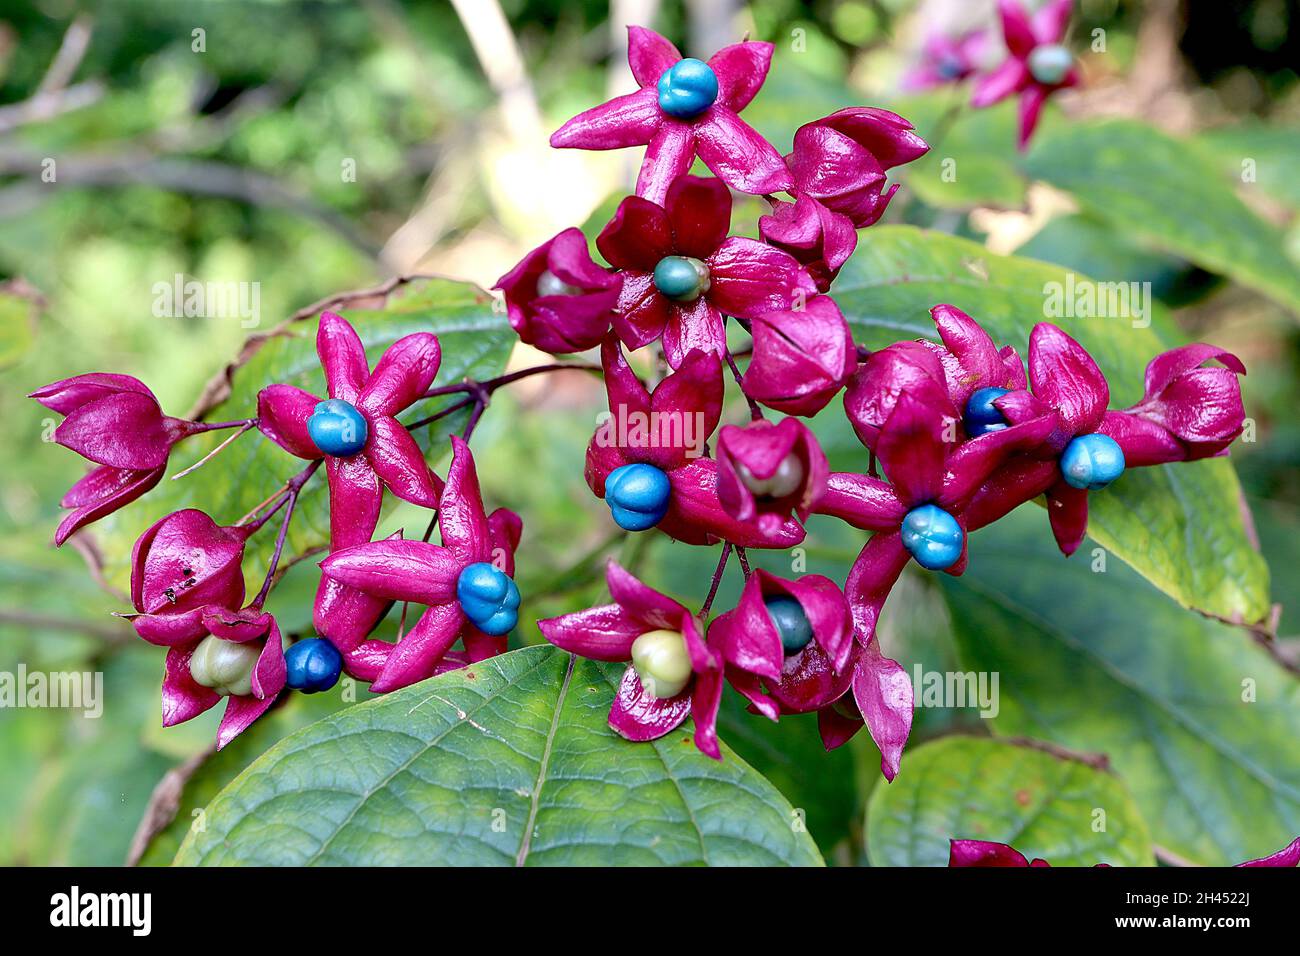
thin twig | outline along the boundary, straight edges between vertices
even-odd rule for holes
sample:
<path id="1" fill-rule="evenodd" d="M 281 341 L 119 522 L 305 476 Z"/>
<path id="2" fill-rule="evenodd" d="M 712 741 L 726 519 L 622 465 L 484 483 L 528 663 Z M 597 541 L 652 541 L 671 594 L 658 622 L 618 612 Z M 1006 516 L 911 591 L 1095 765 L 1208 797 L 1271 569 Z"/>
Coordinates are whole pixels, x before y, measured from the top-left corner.
<path id="1" fill-rule="evenodd" d="M 736 546 L 737 557 L 741 567 L 744 578 L 748 580 L 752 572 L 747 557 L 747 553 L 744 547 Z"/>
<path id="2" fill-rule="evenodd" d="M 752 421 L 764 420 L 765 416 L 760 406 L 744 389 L 742 375 L 729 349 L 724 347 L 724 357 L 730 369 L 737 384 L 740 388 L 749 406 Z"/>
<path id="3" fill-rule="evenodd" d="M 589 363 L 553 363 L 523 369 L 480 382 L 469 380 L 454 384 L 431 389 L 425 393 L 424 397 L 429 398 L 465 392 L 474 392 L 484 388 L 490 394 L 501 387 L 534 375 L 572 369 L 573 370 L 602 372 L 601 366 Z"/>
<path id="4" fill-rule="evenodd" d="M 714 600 L 733 547 L 730 542 L 725 542 L 720 558 L 713 576 L 709 593 L 698 615 L 702 619 L 706 618 Z"/>
<path id="5" fill-rule="evenodd" d="M 218 454 L 256 424 L 256 420 L 249 420 L 241 424 L 236 431 L 224 440 L 205 456 L 187 468 L 172 476 L 172 480 L 177 480 L 186 476 L 199 468 Z M 227 423 L 204 430 L 213 430 L 223 427 L 231 427 Z"/>
<path id="6" fill-rule="evenodd" d="M 288 494 L 284 500 L 287 504 L 287 509 L 278 534 L 273 554 L 262 587 L 250 607 L 260 608 L 269 594 L 275 578 L 275 573 L 282 554 L 290 523 L 294 514 L 302 488 L 320 466 L 322 459 L 317 459 L 290 481 Z M 281 506 L 277 505 L 262 521 L 267 520 Z"/>

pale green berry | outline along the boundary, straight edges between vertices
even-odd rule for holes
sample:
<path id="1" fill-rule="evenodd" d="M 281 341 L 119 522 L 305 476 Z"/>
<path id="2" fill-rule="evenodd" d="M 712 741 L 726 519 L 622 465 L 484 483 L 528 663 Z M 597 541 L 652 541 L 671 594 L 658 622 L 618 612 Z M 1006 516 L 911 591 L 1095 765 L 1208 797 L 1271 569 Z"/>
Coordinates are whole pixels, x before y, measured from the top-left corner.
<path id="1" fill-rule="evenodd" d="M 633 643 L 631 649 L 632 664 L 640 679 L 643 687 L 650 696 L 660 699 L 675 697 L 683 691 L 692 676 L 692 667 L 684 636 L 679 632 L 661 629 L 641 634 Z"/>
<path id="2" fill-rule="evenodd" d="M 222 696 L 249 696 L 252 692 L 252 674 L 264 645 L 263 641 L 251 641 L 247 643 L 237 643 L 225 640 L 210 634 L 201 641 L 190 659 L 190 670 L 192 678 L 199 684 L 212 689 Z"/>

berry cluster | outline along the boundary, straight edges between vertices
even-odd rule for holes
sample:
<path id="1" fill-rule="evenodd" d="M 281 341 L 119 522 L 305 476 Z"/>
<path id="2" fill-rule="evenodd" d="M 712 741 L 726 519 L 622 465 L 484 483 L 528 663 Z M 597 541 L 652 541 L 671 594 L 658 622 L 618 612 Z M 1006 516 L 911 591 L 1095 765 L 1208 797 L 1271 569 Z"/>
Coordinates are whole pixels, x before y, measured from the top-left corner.
<path id="1" fill-rule="evenodd" d="M 607 570 L 613 603 L 539 622 L 551 643 L 589 658 L 630 662 L 610 713 L 611 726 L 631 740 L 659 737 L 692 715 L 698 748 L 719 758 L 715 722 L 724 681 L 766 716 L 815 712 L 827 747 L 839 746 L 865 724 L 882 751 L 882 769 L 892 779 L 910 729 L 913 691 L 903 668 L 881 654 L 874 634 L 881 608 L 907 563 L 956 575 L 966 570 L 968 534 L 1045 493 L 1052 530 L 1065 555 L 1077 549 L 1086 531 L 1088 493 L 1105 488 L 1127 468 L 1218 455 L 1242 431 L 1237 358 L 1205 344 L 1176 349 L 1151 361 L 1141 404 L 1110 412 L 1107 381 L 1086 351 L 1061 330 L 1045 322 L 1032 329 L 1026 366 L 1013 346 L 999 347 L 974 319 L 950 304 L 932 309 L 939 342 L 900 342 L 872 353 L 858 345 L 828 290 L 864 227 L 876 222 L 898 185 L 886 187 L 884 171 L 921 156 L 928 148 L 903 118 L 879 109 L 849 107 L 799 128 L 785 161 L 736 115 L 762 84 L 773 51 L 769 44 L 742 42 L 703 62 L 685 59 L 659 35 L 633 27 L 628 56 L 642 89 L 574 117 L 552 137 L 553 145 L 601 149 L 648 143 L 636 195 L 625 199 L 595 242 L 610 269 L 595 264 L 577 230 L 566 231 L 530 254 L 500 281 L 513 325 L 524 341 L 555 353 L 600 346 L 609 412 L 587 448 L 586 479 L 619 526 L 634 533 L 654 528 L 687 545 L 723 545 L 713 590 L 734 550 L 747 580 L 740 603 L 706 624 L 714 592 L 696 614 L 614 565 Z M 789 580 L 748 568 L 746 548 L 789 549 L 805 538 L 804 522 L 817 512 L 871 533 L 842 588 L 819 574 Z M 866 451 L 862 472 L 832 472 L 813 432 L 799 419 L 817 414 L 841 391 L 847 416 Z M 773 211 L 759 221 L 759 240 L 731 236 L 731 189 L 764 194 Z M 652 388 L 634 374 L 623 350 L 653 349 L 670 371 Z M 728 367 L 751 409 L 749 424 L 720 426 Z M 749 336 L 749 348 L 730 351 L 728 321 Z M 697 155 L 717 178 L 692 177 L 687 171 Z M 716 144 L 723 135 L 741 147 L 721 155 Z M 765 408 L 792 416 L 769 421 Z"/>
<path id="2" fill-rule="evenodd" d="M 143 640 L 168 649 L 162 691 L 162 724 L 170 726 L 193 718 L 229 698 L 216 742 L 223 747 L 270 707 L 285 687 L 309 693 L 331 689 L 344 671 L 382 693 L 500 653 L 517 620 L 520 594 L 511 576 L 522 521 L 507 509 L 485 513 L 471 452 L 462 437 L 452 438 L 452 462 L 445 481 L 432 472 L 408 427 L 394 417 L 430 394 L 491 389 L 493 382 L 431 388 L 441 360 L 438 339 L 428 332 L 409 335 L 394 343 L 371 371 L 358 333 L 339 314 L 322 314 L 316 341 L 329 395 L 325 400 L 293 386 L 273 383 L 260 391 L 256 418 L 214 425 L 166 417 L 145 385 L 128 376 L 91 374 L 51 384 L 30 396 L 67 417 L 55 432 L 56 440 L 99 465 L 63 498 L 72 511 L 56 533 L 56 542 L 141 496 L 161 479 L 171 447 L 184 437 L 221 428 L 259 429 L 266 438 L 308 464 L 263 503 L 228 527 L 191 508 L 167 515 L 141 535 L 132 551 L 131 623 Z M 290 644 L 263 605 L 276 582 L 280 559 L 299 495 L 323 463 L 330 494 L 330 548 L 313 607 L 317 635 Z M 401 499 L 437 512 L 423 542 L 391 538 L 373 543 L 385 488 Z M 262 589 L 247 605 L 243 561 L 246 542 L 282 510 L 280 530 Z M 396 643 L 370 637 L 397 600 L 403 602 L 402 623 Z M 410 602 L 428 607 L 409 630 L 404 626 Z M 441 546 L 426 543 L 435 526 L 441 530 Z"/>
<path id="3" fill-rule="evenodd" d="M 582 232 L 570 228 L 533 251 L 499 281 L 511 323 L 522 340 L 554 354 L 599 349 L 609 409 L 586 451 L 585 481 L 627 532 L 661 532 L 686 545 L 722 547 L 711 591 L 696 613 L 611 563 L 606 574 L 613 603 L 539 622 L 551 643 L 589 658 L 629 662 L 609 715 L 612 727 L 631 741 L 659 738 L 693 715 L 698 748 L 720 758 L 714 723 L 725 682 L 767 717 L 816 712 L 826 746 L 836 747 L 867 725 L 892 780 L 911 727 L 913 689 L 902 667 L 882 655 L 874 632 L 883 603 L 909 560 L 930 571 L 964 572 L 969 534 L 1045 493 L 1052 530 L 1068 556 L 1086 531 L 1088 499 L 1130 468 L 1222 454 L 1243 429 L 1237 358 L 1209 345 L 1190 345 L 1152 359 L 1140 404 L 1112 412 L 1106 380 L 1084 348 L 1052 324 L 1033 328 L 1026 363 L 954 305 L 934 306 L 937 341 L 899 342 L 873 353 L 857 344 L 829 289 L 865 227 L 877 222 L 896 190 L 885 174 L 929 149 L 904 118 L 877 108 L 845 108 L 799 128 L 785 158 L 738 117 L 763 84 L 774 48 L 746 40 L 702 61 L 683 58 L 667 39 L 632 27 L 628 58 L 641 89 L 570 119 L 551 139 L 562 148 L 648 147 L 636 187 L 595 241 L 608 266 L 593 261 Z M 163 724 L 185 721 L 229 698 L 217 743 L 224 745 L 270 707 L 281 690 L 325 691 L 345 673 L 383 693 L 503 652 L 520 613 L 513 564 L 523 525 L 513 511 L 485 511 L 468 440 L 493 388 L 570 364 L 540 366 L 491 380 L 433 387 L 441 357 L 436 336 L 417 332 L 394 343 L 371 370 L 361 340 L 346 319 L 325 311 L 316 336 L 328 397 L 275 383 L 259 392 L 256 418 L 212 424 L 167 417 L 145 385 L 125 375 L 90 374 L 52 384 L 31 396 L 65 417 L 55 439 L 99 466 L 68 492 L 56 542 L 146 493 L 162 478 L 172 445 L 202 431 L 254 429 L 306 465 L 263 503 L 228 527 L 193 508 L 167 515 L 140 537 L 132 554 L 131 621 L 142 639 L 168 649 L 163 686 Z M 265 609 L 299 495 L 323 464 L 330 490 L 330 541 L 314 606 L 315 637 L 289 644 Z M 786 579 L 749 567 L 746 549 L 795 547 L 811 514 L 830 515 L 871 534 L 842 586 L 819 574 Z M 865 452 L 860 472 L 832 472 L 807 419 L 839 396 Z M 444 480 L 432 471 L 410 430 L 473 403 Z M 385 491 L 435 513 L 422 540 L 374 539 Z M 263 587 L 247 604 L 242 563 L 247 540 L 283 510 L 279 534 Z M 732 189 L 764 196 L 772 211 L 758 221 L 758 239 L 731 235 Z M 719 581 L 733 553 L 747 579 L 739 604 L 709 621 Z M 729 370 L 749 407 L 749 423 L 721 425 Z M 437 415 L 404 425 L 397 417 L 423 398 L 466 394 Z M 659 380 L 642 380 L 624 350 L 651 352 Z M 378 639 L 374 631 L 399 601 L 403 608 L 396 641 Z M 716 176 L 689 174 L 697 156 Z M 408 629 L 409 605 L 426 608 Z"/>

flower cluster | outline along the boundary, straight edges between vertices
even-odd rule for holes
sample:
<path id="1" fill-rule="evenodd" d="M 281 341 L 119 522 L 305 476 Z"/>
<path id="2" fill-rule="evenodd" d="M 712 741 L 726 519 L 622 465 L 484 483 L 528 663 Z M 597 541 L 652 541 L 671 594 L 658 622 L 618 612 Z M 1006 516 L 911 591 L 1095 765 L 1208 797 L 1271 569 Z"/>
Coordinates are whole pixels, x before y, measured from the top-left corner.
<path id="1" fill-rule="evenodd" d="M 934 306 L 935 340 L 898 342 L 873 352 L 859 345 L 830 291 L 864 228 L 878 222 L 896 191 L 886 172 L 923 155 L 928 147 L 901 116 L 871 107 L 845 108 L 800 127 L 784 157 L 738 117 L 767 77 L 773 46 L 746 40 L 699 62 L 648 29 L 631 29 L 628 56 L 640 89 L 571 119 L 551 138 L 555 146 L 597 149 L 647 146 L 637 186 L 594 241 L 605 263 L 594 262 L 582 232 L 569 228 L 532 252 L 499 280 L 511 324 L 525 343 L 559 354 L 598 348 L 608 408 L 586 448 L 584 479 L 615 525 L 628 533 L 661 533 L 686 546 L 721 548 L 709 595 L 695 612 L 613 563 L 606 570 L 612 602 L 539 622 L 554 645 L 597 660 L 628 662 L 610 712 L 610 726 L 629 740 L 657 739 L 693 716 L 698 749 L 720 760 L 715 718 L 727 684 L 767 718 L 814 713 L 828 749 L 867 727 L 889 780 L 897 773 L 912 721 L 912 686 L 905 670 L 882 652 L 876 628 L 886 600 L 907 564 L 959 576 L 968 564 L 968 534 L 1045 495 L 1051 529 L 1066 556 L 1078 547 L 1087 529 L 1088 500 L 1131 468 L 1222 455 L 1243 429 L 1238 359 L 1210 345 L 1189 345 L 1152 358 L 1139 404 L 1112 411 L 1106 378 L 1082 346 L 1052 324 L 1033 327 L 1025 361 L 955 305 Z M 177 441 L 218 429 L 253 430 L 305 465 L 266 500 L 228 526 L 193 508 L 166 515 L 139 537 L 132 557 L 131 622 L 142 639 L 166 648 L 163 723 L 186 721 L 228 697 L 217 743 L 225 744 L 271 706 L 284 688 L 326 691 L 345 673 L 383 693 L 504 652 L 522 597 L 513 576 L 523 523 L 511 510 L 486 511 L 468 440 L 492 390 L 528 375 L 577 366 L 560 363 L 434 388 L 442 353 L 432 332 L 416 332 L 395 341 L 371 368 L 362 340 L 344 317 L 325 311 L 315 338 L 327 395 L 275 383 L 260 390 L 255 418 L 213 424 L 167 417 L 145 385 L 128 376 L 93 374 L 51 384 L 31 396 L 65 417 L 54 438 L 97 466 L 67 494 L 58 542 L 156 486 Z M 314 637 L 290 642 L 266 609 L 298 499 L 323 464 L 329 487 L 329 545 L 313 608 Z M 843 585 L 817 573 L 787 579 L 749 566 L 749 549 L 791 549 L 804 541 L 814 516 L 869 533 Z M 807 420 L 838 397 L 863 450 L 857 470 L 834 471 Z M 432 471 L 414 430 L 472 404 L 444 479 Z M 422 538 L 377 537 L 385 492 L 434 513 Z M 279 532 L 261 589 L 246 601 L 244 558 L 248 541 L 282 511 Z M 771 207 L 748 236 L 732 234 L 732 189 L 761 195 Z M 720 581 L 733 554 L 746 578 L 738 604 L 710 618 Z M 1002 86 L 1044 81 L 1024 29 L 1011 50 L 1031 62 Z M 748 421 L 723 424 L 729 372 L 748 406 Z M 398 420 L 425 400 L 462 393 L 463 399 L 415 422 Z M 1033 35 L 1059 37 L 1066 15 L 1059 3 Z M 398 604 L 395 640 L 379 628 Z M 697 156 L 716 176 L 689 174 Z"/>
<path id="2" fill-rule="evenodd" d="M 981 68 L 999 39 L 989 30 L 973 30 L 954 36 L 941 32 L 932 33 L 925 39 L 918 64 L 904 77 L 903 87 L 916 90 L 975 80 L 971 105 L 977 108 L 986 107 L 1016 95 L 1019 99 L 1018 145 L 1023 151 L 1034 133 L 1045 101 L 1058 91 L 1078 85 L 1080 79 L 1073 55 L 1065 43 L 1074 0 L 1050 0 L 1030 16 L 1018 0 L 998 0 L 1001 39 L 1006 55 L 999 65 L 984 73 Z"/>
<path id="3" fill-rule="evenodd" d="M 281 383 L 260 390 L 256 419 L 211 424 L 166 417 L 145 385 L 125 375 L 92 374 L 54 383 L 30 396 L 66 416 L 54 438 L 98 465 L 65 496 L 64 505 L 75 509 L 56 532 L 56 543 L 144 494 L 161 480 L 172 445 L 189 436 L 221 428 L 258 429 L 265 438 L 308 464 L 253 511 L 226 527 L 199 509 L 186 509 L 165 516 L 139 536 L 132 553 L 130 620 L 140 638 L 167 649 L 162 690 L 163 726 L 190 720 L 228 698 L 216 743 L 222 748 L 271 706 L 286 687 L 310 693 L 331 689 L 343 672 L 383 693 L 502 652 L 517 619 L 520 595 L 513 579 L 513 557 L 522 529 L 519 517 L 503 509 L 486 514 L 468 444 L 454 436 L 447 481 L 432 472 L 413 434 L 395 417 L 429 395 L 440 364 L 439 340 L 431 333 L 418 332 L 395 341 L 371 371 L 359 334 L 342 316 L 326 311 L 320 318 L 316 343 L 329 398 Z M 291 642 L 263 606 L 274 585 L 290 522 L 304 487 L 323 464 L 329 485 L 330 545 L 313 610 L 316 636 Z M 374 543 L 385 488 L 401 499 L 435 511 L 442 545 L 419 542 L 395 537 Z M 244 555 L 248 540 L 282 510 L 284 517 L 261 591 L 245 605 Z M 371 636 L 396 602 L 403 602 L 402 622 L 395 642 Z M 429 609 L 406 631 L 406 608 L 412 601 Z"/>
<path id="4" fill-rule="evenodd" d="M 616 525 L 632 533 L 656 530 L 687 546 L 723 546 L 709 596 L 696 614 L 612 562 L 607 574 L 612 603 L 541 621 L 541 631 L 556 646 L 597 660 L 629 662 L 610 714 L 610 725 L 630 741 L 660 737 L 693 716 L 698 749 L 720 759 L 715 724 L 723 684 L 730 684 L 761 715 L 816 713 L 826 747 L 840 746 L 865 725 L 881 751 L 884 775 L 896 775 L 912 719 L 912 686 L 901 665 L 883 655 L 875 632 L 884 603 L 907 564 L 957 575 L 968 565 L 968 534 L 1045 494 L 1052 531 L 1066 556 L 1077 548 L 1087 528 L 1087 500 L 1132 467 L 1221 455 L 1243 427 L 1237 358 L 1211 346 L 1191 345 L 1155 357 L 1147 370 L 1145 399 L 1131 408 L 1110 411 L 1107 381 L 1086 351 L 1058 327 L 1040 323 L 1028 339 L 1028 370 L 1017 349 L 996 343 L 974 319 L 953 305 L 935 305 L 936 341 L 899 342 L 874 352 L 858 346 L 829 290 L 857 241 L 857 230 L 877 222 L 898 186 L 886 186 L 886 170 L 921 156 L 928 148 L 901 116 L 871 108 L 846 108 L 798 129 L 782 170 L 772 162 L 774 151 L 736 117 L 765 78 L 772 48 L 747 41 L 702 62 L 685 58 L 655 33 L 633 29 L 629 57 L 642 90 L 579 115 L 554 134 L 553 145 L 598 148 L 649 144 L 636 195 L 625 199 L 595 242 L 608 267 L 596 264 L 572 229 L 531 253 L 498 283 L 520 338 L 548 351 L 599 347 L 609 407 L 587 450 L 585 477 Z M 842 586 L 816 573 L 788 579 L 748 567 L 747 549 L 786 549 L 803 542 L 812 515 L 830 516 L 870 534 Z M 859 471 L 833 472 L 814 433 L 801 419 L 821 412 L 837 394 L 864 449 Z M 759 220 L 759 240 L 731 236 L 731 189 L 766 193 L 772 212 Z M 739 604 L 710 619 L 711 603 L 733 552 L 746 578 Z M 748 423 L 721 424 L 728 368 L 750 408 Z M 626 351 L 648 351 L 666 374 L 652 384 L 635 373 Z M 745 146 L 722 158 L 714 147 L 723 128 Z M 701 179 L 686 172 L 695 150 L 718 177 Z M 1066 14 L 1059 5 L 1039 33 L 1058 35 Z M 738 335 L 748 335 L 748 349 L 732 349 Z"/>

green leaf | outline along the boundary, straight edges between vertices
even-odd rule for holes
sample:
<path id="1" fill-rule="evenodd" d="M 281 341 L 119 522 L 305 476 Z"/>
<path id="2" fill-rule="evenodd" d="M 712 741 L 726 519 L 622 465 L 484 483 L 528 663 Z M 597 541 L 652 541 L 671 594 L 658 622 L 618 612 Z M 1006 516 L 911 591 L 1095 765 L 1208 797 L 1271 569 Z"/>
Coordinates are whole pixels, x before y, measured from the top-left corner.
<path id="1" fill-rule="evenodd" d="M 1152 325 L 1143 329 L 1126 317 L 1044 316 L 1047 284 L 1067 282 L 1067 273 L 1059 267 L 1030 260 L 994 255 L 975 242 L 903 226 L 880 226 L 864 232 L 859 250 L 842 272 L 833 292 L 860 342 L 874 348 L 908 337 L 936 337 L 928 309 L 946 301 L 963 309 L 981 323 L 999 345 L 1013 345 L 1024 357 L 1032 325 L 1047 318 L 1080 341 L 1095 359 L 1110 382 L 1112 407 L 1124 407 L 1140 399 L 1145 363 L 1172 344 L 1161 331 L 1168 326 L 1167 313 L 1153 302 Z M 1131 470 L 1102 495 L 1091 496 L 1090 532 L 1096 540 L 1184 605 L 1221 618 L 1257 622 L 1269 615 L 1268 570 L 1247 536 L 1240 511 L 1240 487 L 1231 465 L 1222 459 Z M 835 431 L 860 462 L 866 457 L 847 428 Z M 832 441 L 827 454 L 844 454 Z"/>
<path id="2" fill-rule="evenodd" d="M 171 863 L 186 835 L 192 828 L 206 826 L 206 805 L 258 757 L 288 735 L 344 707 L 341 694 L 337 691 L 310 695 L 294 694 L 255 723 L 222 750 L 207 756 L 182 785 L 174 819 L 151 837 L 139 861 L 142 866 L 163 866 Z M 362 697 L 370 697 L 363 690 Z M 214 732 L 208 727 L 209 737 Z"/>
<path id="3" fill-rule="evenodd" d="M 385 294 L 356 295 L 331 306 L 353 324 L 364 343 L 372 368 L 386 348 L 401 337 L 419 331 L 432 331 L 439 337 L 442 358 L 437 384 L 492 377 L 503 369 L 515 339 L 503 313 L 495 310 L 493 298 L 472 285 L 440 279 L 417 279 Z M 105 557 L 108 577 L 121 585 L 129 575 L 127 562 L 134 539 L 162 515 L 183 508 L 200 508 L 222 523 L 233 524 L 275 491 L 282 482 L 301 470 L 304 464 L 255 431 L 245 434 L 200 469 L 174 482 L 167 478 L 143 499 L 92 529 Z M 291 384 L 323 396 L 325 385 L 315 347 L 317 315 L 302 314 L 268 335 L 251 338 L 241 357 L 228 371 L 229 397 L 202 406 L 203 418 L 212 421 L 236 420 L 256 415 L 256 393 L 271 383 Z M 328 539 L 328 492 L 323 470 L 303 489 L 285 549 L 289 559 L 324 545 Z M 219 432 L 186 441 L 173 450 L 169 471 L 176 473 L 201 458 L 231 433 Z M 422 448 L 440 458 L 449 434 L 463 426 L 464 414 L 455 414 L 414 433 Z M 255 536 L 246 552 L 245 569 L 250 581 L 259 584 L 274 543 L 275 530 Z M 400 416 L 405 423 L 418 420 L 456 400 L 452 397 L 421 401 Z M 384 496 L 387 509 L 395 505 L 394 495 Z"/>
<path id="4" fill-rule="evenodd" d="M 997 733 L 1031 736 L 1077 750 L 1105 753 L 1128 786 L 1149 823 L 1156 843 L 1193 862 L 1222 866 L 1265 855 L 1300 833 L 1300 681 L 1246 630 L 1181 610 L 1123 565 L 1092 554 L 1088 542 L 1070 561 L 1056 555 L 1043 513 L 1023 507 L 972 539 L 970 568 L 962 578 L 944 578 L 964 667 L 1000 674 L 1000 712 L 992 721 Z"/>
<path id="5" fill-rule="evenodd" d="M 130 841 L 156 783 L 173 762 L 166 756 L 141 744 L 141 730 L 146 720 L 158 721 L 157 691 L 163 664 L 154 650 L 138 643 L 113 655 L 103 667 L 102 715 L 91 716 L 79 711 L 41 711 L 48 718 L 59 717 L 60 742 L 32 780 L 24 811 L 17 827 L 21 856 L 26 862 L 49 866 L 119 866 L 124 862 Z"/>
<path id="6" fill-rule="evenodd" d="M 19 279 L 0 283 L 0 369 L 13 365 L 24 357 L 31 348 L 35 339 L 34 333 L 37 317 L 41 308 L 41 300 L 38 293 Z"/>
<path id="7" fill-rule="evenodd" d="M 818 864 L 822 861 L 811 838 L 794 826 L 794 811 L 772 786 L 724 746 L 720 764 L 697 752 L 686 729 L 639 745 L 622 740 L 607 725 L 608 708 L 623 667 L 575 658 L 550 646 L 526 648 L 407 688 L 329 717 L 282 741 L 245 771 L 208 806 L 205 832 L 189 834 L 176 859 L 179 864 L 556 865 Z"/>
<path id="8" fill-rule="evenodd" d="M 860 834 L 853 833 L 863 793 L 879 775 L 879 759 L 866 734 L 859 735 L 849 744 L 828 753 L 821 740 L 815 715 L 785 715 L 776 723 L 749 711 L 745 699 L 729 690 L 724 697 L 719 718 L 719 729 L 735 751 L 773 784 L 790 801 L 826 858 L 852 864 L 860 843 Z M 859 761 L 857 752 L 865 746 L 872 754 Z"/>
<path id="9" fill-rule="evenodd" d="M 1226 183 L 1213 155 L 1194 142 L 1174 139 L 1144 124 L 1121 120 L 1061 126 L 1037 139 L 1026 161 L 1028 173 L 1072 195 L 1085 210 L 1138 237 L 1145 238 L 1206 268 L 1265 294 L 1300 316 L 1300 267 L 1286 255 L 1283 233 L 1251 212 Z"/>
<path id="10" fill-rule="evenodd" d="M 1154 295 L 1168 303 L 1182 293 L 1192 269 L 1189 264 L 1179 258 L 1151 251 L 1109 223 L 1084 214 L 1067 214 L 1053 218 L 1014 252 L 1018 256 L 1053 263 L 1102 280 L 1150 283 Z"/>
<path id="11" fill-rule="evenodd" d="M 892 785 L 876 787 L 868 809 L 868 855 L 874 866 L 947 866 L 950 839 L 978 839 L 1010 844 L 1030 859 L 1042 858 L 1054 866 L 1090 866 L 1101 861 L 1113 865 L 1154 866 L 1148 831 L 1129 793 L 1117 778 L 1083 761 L 1028 746 L 986 738 L 948 737 L 909 751 L 902 772 Z"/>
<path id="12" fill-rule="evenodd" d="M 1245 193 L 1260 191 L 1265 195 L 1294 209 L 1300 209 L 1300 181 L 1294 174 L 1300 163 L 1300 131 L 1293 126 L 1271 126 L 1255 122 L 1243 124 L 1217 128 L 1200 134 L 1196 141 L 1211 154 L 1224 175 L 1224 183 L 1233 183 Z"/>

